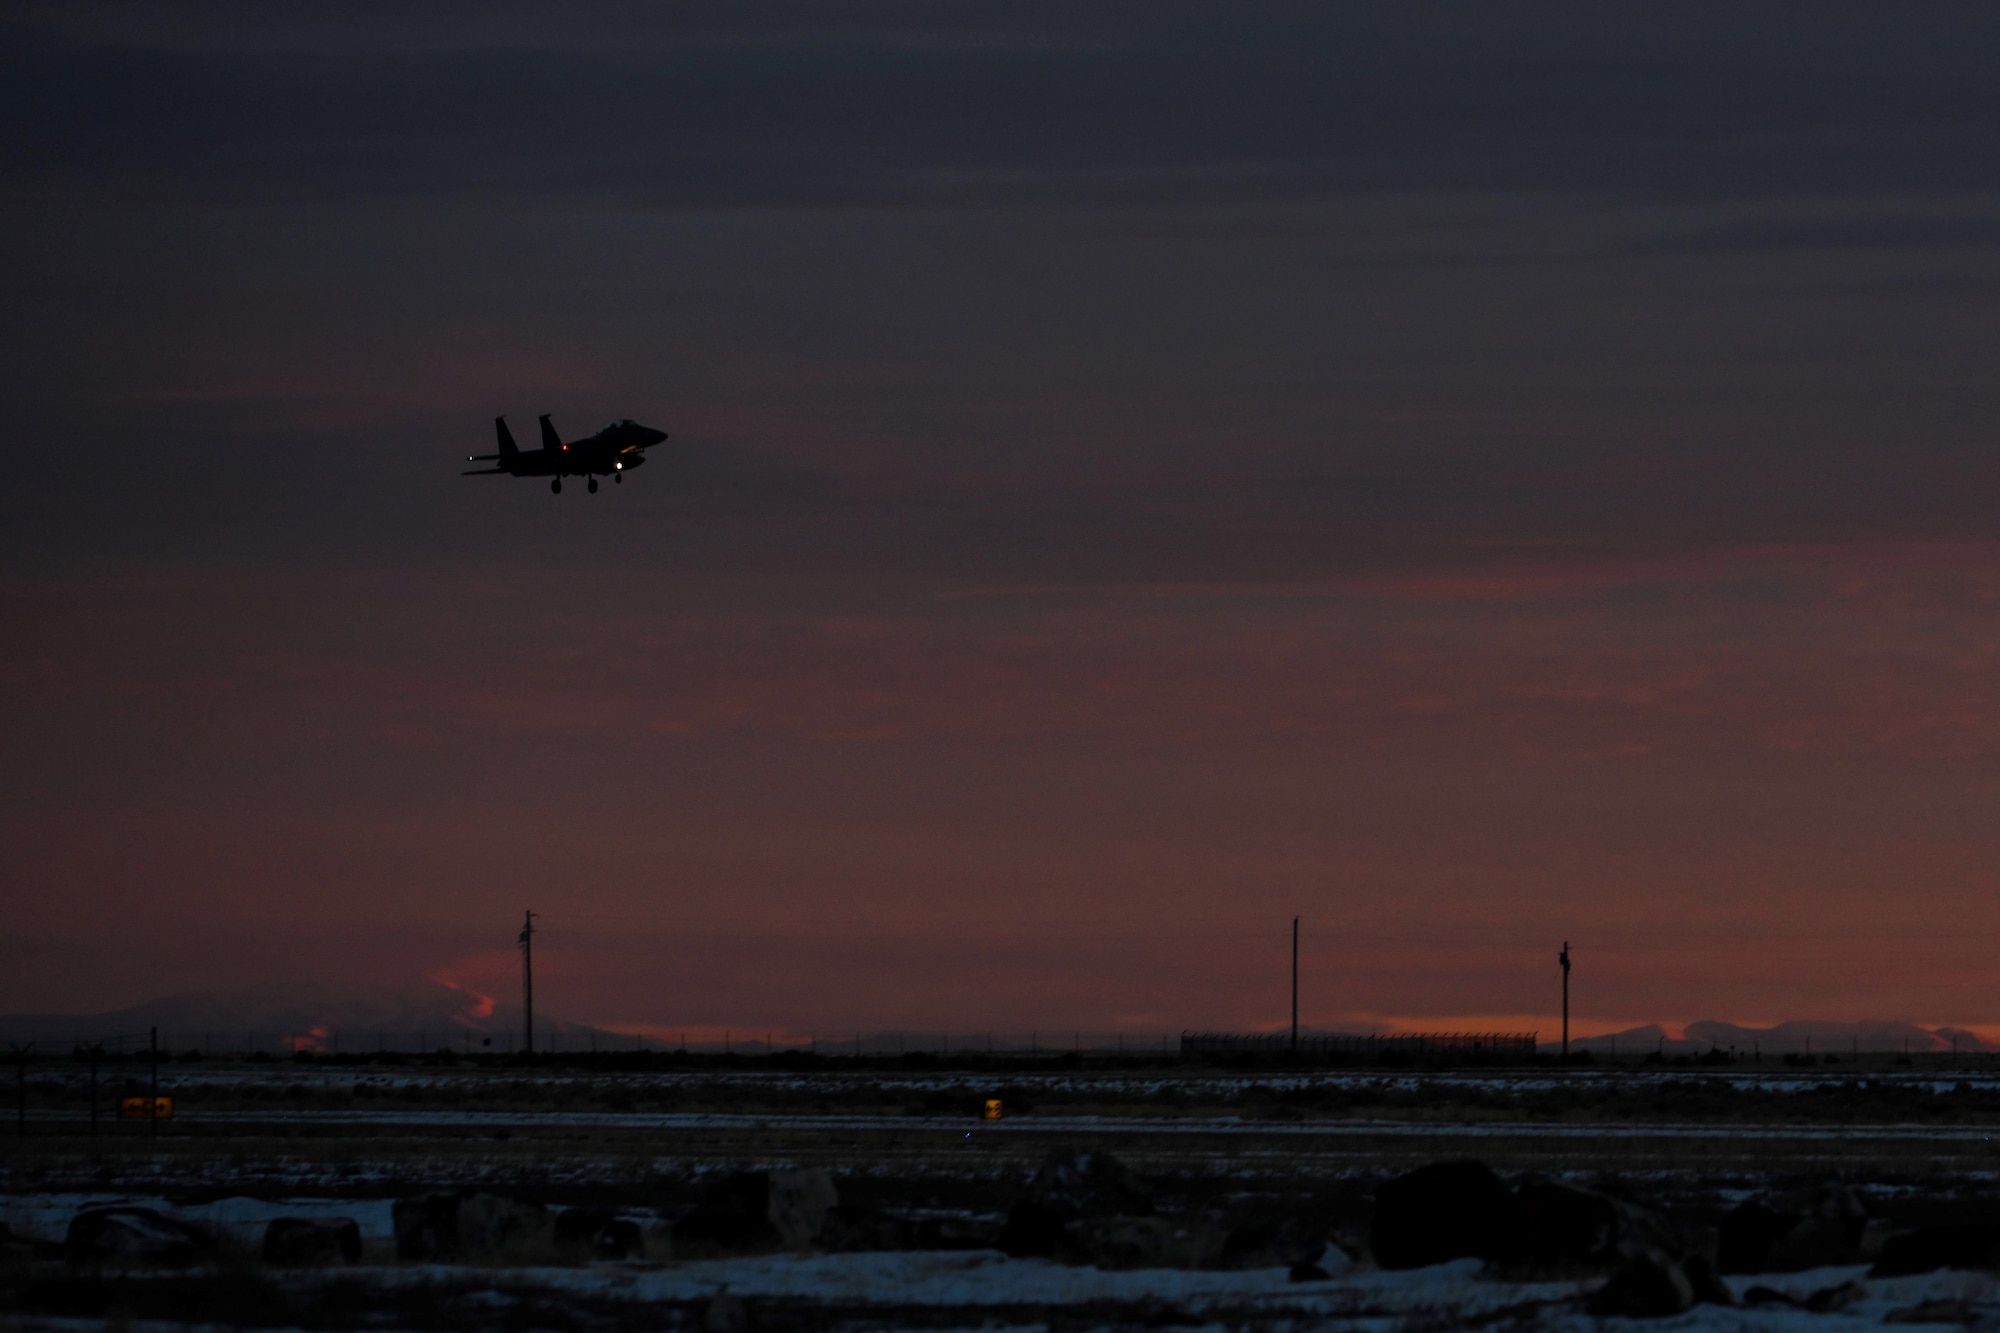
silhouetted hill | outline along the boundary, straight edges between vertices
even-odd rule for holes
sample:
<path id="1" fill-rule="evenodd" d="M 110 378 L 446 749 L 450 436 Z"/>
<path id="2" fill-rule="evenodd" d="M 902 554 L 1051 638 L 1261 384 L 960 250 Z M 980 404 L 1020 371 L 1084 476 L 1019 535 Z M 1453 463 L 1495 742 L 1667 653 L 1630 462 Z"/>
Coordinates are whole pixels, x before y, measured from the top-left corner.
<path id="1" fill-rule="evenodd" d="M 1657 1023 L 1571 1041 L 1571 1049 L 1588 1051 L 1599 1055 L 1662 1052 L 1668 1055 L 1704 1053 L 1714 1048 L 1746 1054 L 1844 1053 L 1856 1050 L 1867 1052 L 1947 1052 L 1955 1049 L 1961 1052 L 1990 1051 L 1997 1048 L 1968 1030 L 1945 1027 L 1929 1028 L 1901 1020 L 1872 1020 L 1853 1022 L 1797 1020 L 1759 1028 L 1712 1020 L 1689 1023 L 1678 1036 Z M 1540 1050 L 1559 1050 L 1560 1042 L 1542 1042 Z"/>
<path id="2" fill-rule="evenodd" d="M 187 992 L 119 1010 L 93 1014 L 17 1014 L 0 1016 L 0 1037 L 11 1042 L 30 1040 L 65 1049 L 73 1042 L 126 1038 L 127 1048 L 157 1026 L 168 1049 L 207 1048 L 219 1053 L 256 1049 L 430 1049 L 438 1048 L 503 1049 L 520 1040 L 520 1011 L 478 994 L 427 978 L 368 997 L 355 997 L 308 985 L 270 983 L 241 989 Z M 558 1041 L 589 1040 L 595 1028 L 537 1015 L 538 1043 L 546 1044 L 552 1032 Z"/>
<path id="3" fill-rule="evenodd" d="M 1791 1021 L 1760 1029 L 1713 1021 L 1688 1024 L 1685 1035 L 1705 1049 L 1711 1045 L 1727 1049 L 1796 1052 L 1837 1053 L 1849 1050 L 1931 1052 L 1950 1051 L 1956 1036 L 1959 1051 L 1983 1051 L 1995 1048 L 1972 1032 L 1947 1027 L 1927 1028 L 1907 1021 Z"/>

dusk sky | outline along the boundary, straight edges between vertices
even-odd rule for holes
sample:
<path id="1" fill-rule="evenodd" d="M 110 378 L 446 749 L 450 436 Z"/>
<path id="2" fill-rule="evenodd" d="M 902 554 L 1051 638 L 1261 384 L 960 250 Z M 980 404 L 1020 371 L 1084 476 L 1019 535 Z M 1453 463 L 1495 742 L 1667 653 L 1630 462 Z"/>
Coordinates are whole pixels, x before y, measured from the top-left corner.
<path id="1" fill-rule="evenodd" d="M 1580 1031 L 1658 1021 L 1900 1018 L 2000 1030 L 2000 27 L 1991 4 L 731 4 L 704 5 L 10 5 L 0 31 L 0 280 L 5 280 L 0 603 L 0 1011 L 101 1011 L 178 991 L 297 981 L 357 994 L 432 975 L 491 992 L 512 984 L 521 910 L 541 911 L 537 999 L 554 1016 L 615 1027 L 1251 1028 L 1285 1021 L 1289 918 L 1304 917 L 1302 1019 L 1320 1027 L 1556 1026 L 1558 945 L 1573 943 Z M 541 412 L 574 437 L 626 416 L 672 433 L 642 472 L 601 492 L 461 472 L 503 412 L 526 443 Z"/>

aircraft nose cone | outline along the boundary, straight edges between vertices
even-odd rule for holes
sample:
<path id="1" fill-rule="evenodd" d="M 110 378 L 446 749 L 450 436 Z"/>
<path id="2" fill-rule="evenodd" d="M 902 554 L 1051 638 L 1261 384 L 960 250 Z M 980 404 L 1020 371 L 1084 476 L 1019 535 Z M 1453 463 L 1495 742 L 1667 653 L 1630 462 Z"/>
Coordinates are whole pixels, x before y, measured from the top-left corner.
<path id="1" fill-rule="evenodd" d="M 648 428 L 647 433 L 649 437 L 648 444 L 659 443 L 669 438 L 666 432 Z"/>

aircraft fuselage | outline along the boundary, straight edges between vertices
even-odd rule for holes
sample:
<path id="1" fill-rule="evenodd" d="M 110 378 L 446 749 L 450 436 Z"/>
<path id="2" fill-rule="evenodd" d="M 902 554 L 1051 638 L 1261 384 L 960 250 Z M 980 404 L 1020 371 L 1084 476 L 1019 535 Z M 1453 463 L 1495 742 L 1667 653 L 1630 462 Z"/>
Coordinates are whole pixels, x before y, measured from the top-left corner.
<path id="1" fill-rule="evenodd" d="M 470 461 L 488 461 L 496 466 L 463 474 L 474 475 L 489 473 L 555 478 L 553 488 L 559 492 L 562 476 L 616 476 L 645 464 L 645 449 L 668 439 L 667 433 L 629 420 L 617 421 L 590 437 L 568 442 L 562 441 L 546 414 L 540 418 L 542 448 L 524 451 L 516 446 L 503 418 L 494 419 L 499 448 L 497 455 L 472 455 Z M 597 489 L 594 479 L 589 489 Z"/>

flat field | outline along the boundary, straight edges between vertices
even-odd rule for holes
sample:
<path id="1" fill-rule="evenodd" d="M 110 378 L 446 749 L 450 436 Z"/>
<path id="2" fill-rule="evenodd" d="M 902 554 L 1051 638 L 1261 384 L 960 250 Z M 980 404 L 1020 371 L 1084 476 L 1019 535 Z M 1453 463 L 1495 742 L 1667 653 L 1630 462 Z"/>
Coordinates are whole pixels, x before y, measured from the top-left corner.
<path id="1" fill-rule="evenodd" d="M 1872 1251 L 1804 1269 L 1725 1277 L 1737 1305 L 1699 1304 L 1678 1319 L 1743 1326 L 2000 1319 L 2000 1291 L 1982 1265 L 1906 1276 L 1867 1276 L 1884 1237 L 1921 1228 L 2000 1226 L 2000 1070 L 1961 1064 L 1344 1069 L 1192 1066 L 1160 1060 L 832 1060 L 794 1054 L 762 1059 L 659 1055 L 469 1062 L 362 1057 L 252 1062 L 178 1060 L 159 1066 L 158 1092 L 174 1099 L 174 1119 L 155 1125 L 112 1118 L 117 1097 L 149 1093 L 154 1072 L 142 1063 L 101 1066 L 92 1124 L 90 1070 L 67 1061 L 25 1065 L 0 1167 L 0 1218 L 8 1232 L 0 1317 L 21 1328 L 195 1320 L 215 1327 L 822 1328 L 1201 1325 L 1447 1326 L 1589 1324 L 1604 1271 L 1508 1268 L 1474 1258 L 1387 1272 L 1371 1256 L 1374 1199 L 1383 1182 L 1426 1163 L 1477 1158 L 1509 1185 L 1552 1180 L 1610 1198 L 1701 1244 L 1747 1199 L 1839 1188 L 1865 1208 Z M 1045 1161 L 1082 1152 L 1117 1160 L 1146 1218 L 1140 1239 L 1092 1249 L 1026 1255 L 1007 1231 Z M 584 1254 L 540 1242 L 420 1253 L 398 1237 L 396 1202 L 471 1196 L 504 1200 L 541 1218 L 614 1218 L 636 1242 Z M 722 1237 L 701 1229 L 733 1182 L 823 1171 L 838 1200 L 811 1234 Z M 85 1252 L 71 1228 L 78 1215 L 114 1205 L 139 1209 L 207 1238 L 198 1253 Z M 360 1252 L 319 1263 L 265 1256 L 266 1228 L 276 1218 L 354 1222 Z M 1281 1232 L 1310 1257 L 1242 1238 Z M 1175 1251 L 1164 1234 L 1216 1237 Z"/>

